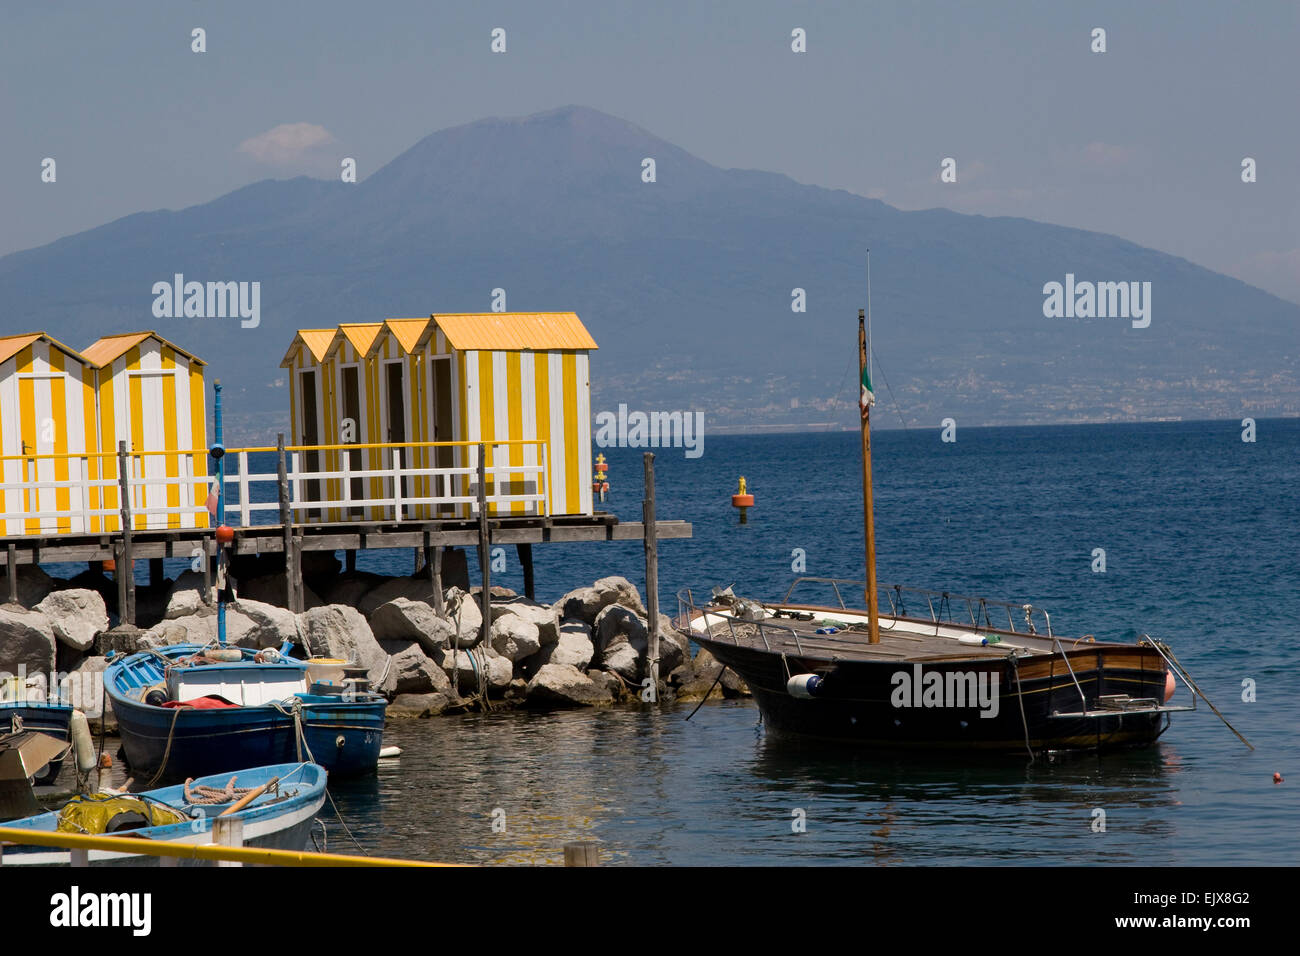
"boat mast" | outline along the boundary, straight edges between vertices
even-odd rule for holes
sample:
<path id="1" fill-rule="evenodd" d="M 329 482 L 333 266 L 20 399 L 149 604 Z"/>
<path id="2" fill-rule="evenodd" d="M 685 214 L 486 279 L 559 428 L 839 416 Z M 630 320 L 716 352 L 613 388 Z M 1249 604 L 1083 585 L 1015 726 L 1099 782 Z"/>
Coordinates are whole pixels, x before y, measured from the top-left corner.
<path id="1" fill-rule="evenodd" d="M 862 397 L 860 401 L 863 465 L 864 529 L 866 560 L 866 596 L 869 618 L 869 644 L 879 644 L 878 600 L 876 581 L 876 574 L 869 414 L 873 397 L 870 390 L 868 343 L 866 329 L 866 313 L 859 309 L 859 340 L 860 380 L 862 384 Z M 868 251 L 868 312 L 870 308 L 869 269 L 869 255 Z"/>

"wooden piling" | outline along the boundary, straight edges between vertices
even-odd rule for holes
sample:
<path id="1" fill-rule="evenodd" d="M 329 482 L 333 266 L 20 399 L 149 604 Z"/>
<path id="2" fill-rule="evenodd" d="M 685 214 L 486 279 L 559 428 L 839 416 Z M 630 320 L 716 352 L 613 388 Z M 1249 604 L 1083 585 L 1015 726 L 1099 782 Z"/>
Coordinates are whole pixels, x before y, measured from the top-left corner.
<path id="1" fill-rule="evenodd" d="M 285 443 L 284 434 L 280 432 L 277 436 L 277 469 L 279 512 L 282 528 L 285 569 L 286 608 L 295 613 L 301 612 L 301 608 L 296 605 L 297 591 L 296 580 L 297 576 L 296 557 L 293 546 L 293 526 L 290 502 Z"/>
<path id="2" fill-rule="evenodd" d="M 589 841 L 569 843 L 564 846 L 564 866 L 569 867 L 593 867 L 599 865 L 598 844 Z"/>
<path id="3" fill-rule="evenodd" d="M 535 600 L 534 570 L 532 544 L 527 542 L 521 542 L 516 545 L 516 549 L 523 571 L 523 576 L 525 596 L 530 600 Z"/>
<path id="4" fill-rule="evenodd" d="M 345 570 L 349 573 L 354 573 L 356 570 L 356 549 L 347 549 L 345 552 Z"/>
<path id="5" fill-rule="evenodd" d="M 490 602 L 491 597 L 490 562 L 490 534 L 487 515 L 486 484 L 485 446 L 479 443 L 478 448 L 478 514 L 479 548 L 481 575 L 481 605 L 482 619 L 480 631 L 480 643 L 485 648 L 490 646 L 490 627 L 491 623 Z"/>
<path id="6" fill-rule="evenodd" d="M 10 541 L 7 545 L 7 557 L 6 570 L 8 582 L 8 601 L 12 604 L 19 604 L 18 580 L 18 572 L 16 560 L 16 545 Z"/>
<path id="7" fill-rule="evenodd" d="M 126 442 L 121 440 L 118 449 L 118 460 L 120 511 L 122 541 L 115 567 L 118 581 L 120 622 L 131 626 L 135 626 L 135 591 L 133 567 L 132 530 L 132 519 L 129 488 Z"/>
<path id="8" fill-rule="evenodd" d="M 427 544 L 429 540 L 429 533 L 425 532 L 425 563 L 429 576 L 433 600 L 433 609 L 437 615 L 442 616 L 445 610 L 444 605 L 441 570 L 443 550 L 442 546 L 431 546 Z"/>
<path id="9" fill-rule="evenodd" d="M 160 588 L 165 578 L 164 571 L 164 560 L 161 558 L 149 558 L 149 579 L 150 587 L 155 589 Z"/>
<path id="10" fill-rule="evenodd" d="M 293 612 L 302 613 L 305 609 L 305 588 L 302 573 L 303 536 L 293 534 L 291 542 L 291 552 L 294 572 L 292 582 L 294 602 Z"/>
<path id="11" fill-rule="evenodd" d="M 657 543 L 655 507 L 654 454 L 647 451 L 644 455 L 645 495 L 643 506 L 646 589 L 649 632 L 649 674 L 654 701 L 658 699 L 660 650 L 659 645 Z"/>

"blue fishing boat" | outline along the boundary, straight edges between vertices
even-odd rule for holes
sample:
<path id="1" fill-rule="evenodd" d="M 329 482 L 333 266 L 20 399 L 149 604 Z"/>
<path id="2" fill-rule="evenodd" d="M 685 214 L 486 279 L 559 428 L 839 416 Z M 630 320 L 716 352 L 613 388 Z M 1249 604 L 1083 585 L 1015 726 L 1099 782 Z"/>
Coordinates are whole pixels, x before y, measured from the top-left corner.
<path id="1" fill-rule="evenodd" d="M 247 769 L 233 776 L 229 774 L 212 775 L 178 785 L 134 794 L 103 793 L 75 798 L 58 811 L 31 816 L 5 824 L 15 829 L 95 835 L 122 835 L 124 844 L 138 839 L 175 844 L 203 845 L 213 843 L 212 822 L 219 815 L 243 820 L 243 846 L 298 851 L 306 849 L 313 821 L 326 799 L 327 773 L 323 767 L 310 763 L 291 763 Z M 17 844 L 4 846 L 3 865 L 71 865 L 71 852 L 61 848 Z M 90 850 L 87 861 L 93 865 L 158 865 L 159 857 L 104 850 Z"/>
<path id="2" fill-rule="evenodd" d="M 56 699 L 52 701 L 14 700 L 0 700 L 0 735 L 20 732 L 24 730 L 34 731 L 49 735 L 66 745 L 70 743 L 70 727 L 73 711 L 72 707 Z M 34 777 L 36 784 L 45 785 L 52 783 L 59 774 L 63 761 L 63 755 L 50 761 L 48 765 L 36 771 Z"/>
<path id="3" fill-rule="evenodd" d="M 147 785 L 261 765 L 306 760 L 320 764 L 336 777 L 374 772 L 382 745 L 386 698 L 347 682 L 308 682 L 308 663 L 276 651 L 185 644 L 138 652 L 110 662 L 105 671 L 105 687 L 115 713 L 126 761 L 137 780 Z"/>

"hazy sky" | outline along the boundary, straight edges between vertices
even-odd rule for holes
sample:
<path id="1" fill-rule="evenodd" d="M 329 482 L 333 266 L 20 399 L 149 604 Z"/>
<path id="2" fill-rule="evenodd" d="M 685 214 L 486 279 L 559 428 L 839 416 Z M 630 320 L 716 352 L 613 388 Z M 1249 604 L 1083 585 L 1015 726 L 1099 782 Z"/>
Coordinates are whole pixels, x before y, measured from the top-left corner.
<path id="1" fill-rule="evenodd" d="M 1011 215 L 1112 233 L 1227 273 L 1300 303 L 1300 2 L 1130 2 L 1110 4 L 1002 3 L 542 2 L 450 4 L 410 2 L 46 2 L 4 5 L 0 21 L 0 254 L 35 246 L 134 212 L 199 204 L 261 178 L 336 174 L 340 157 L 354 156 L 362 179 L 432 131 L 489 116 L 522 115 L 572 103 L 591 106 L 633 122 L 714 164 L 783 172 L 802 182 L 849 190 L 909 209 L 939 206 L 986 215 Z M 943 158 L 957 160 L 957 184 L 938 181 Z M 506 53 L 491 53 L 491 30 L 506 30 Z M 1244 157 L 1256 160 L 1258 182 L 1242 183 Z M 791 52 L 793 29 L 806 30 L 807 53 Z M 45 157 L 56 159 L 57 182 L 40 181 Z M 1106 53 L 1091 52 L 1093 28 L 1106 30 Z M 207 52 L 191 52 L 193 28 L 205 29 Z"/>

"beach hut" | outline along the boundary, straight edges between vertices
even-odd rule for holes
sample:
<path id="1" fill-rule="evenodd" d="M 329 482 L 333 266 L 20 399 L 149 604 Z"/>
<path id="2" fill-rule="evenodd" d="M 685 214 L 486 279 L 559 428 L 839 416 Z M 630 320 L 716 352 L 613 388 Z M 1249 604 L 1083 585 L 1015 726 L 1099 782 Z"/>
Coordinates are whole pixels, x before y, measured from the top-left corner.
<path id="1" fill-rule="evenodd" d="M 8 487 L 0 491 L 0 526 L 7 537 L 27 534 L 88 533 L 104 530 L 99 518 L 84 512 L 100 506 L 96 487 L 35 488 L 37 482 L 93 480 L 98 477 L 98 445 L 95 395 L 96 369 L 82 355 L 41 331 L 0 338 L 0 481 Z"/>
<path id="2" fill-rule="evenodd" d="M 98 447 L 105 452 L 117 452 L 119 441 L 126 441 L 133 477 L 158 480 L 141 486 L 132 501 L 133 527 L 137 530 L 207 527 L 210 519 L 204 506 L 208 494 L 207 465 L 206 398 L 203 361 L 151 330 L 102 337 L 81 353 L 96 370 L 95 396 L 99 428 Z M 119 508 L 117 488 L 103 488 L 103 508 Z M 118 478 L 116 456 L 103 458 L 104 478 Z M 120 530 L 120 521 L 115 514 L 104 518 L 106 531 Z"/>
<path id="3" fill-rule="evenodd" d="M 290 399 L 294 445 L 453 442 L 460 445 L 402 450 L 403 466 L 421 468 L 470 468 L 476 465 L 474 443 L 490 445 L 489 466 L 546 467 L 547 509 L 551 515 L 592 513 L 588 352 L 597 346 L 574 312 L 561 313 L 449 313 L 339 326 L 327 345 L 313 349 L 311 342 L 323 342 L 324 330 L 299 331 L 282 364 L 295 370 L 296 382 Z M 400 490 L 402 499 L 474 495 L 474 481 L 467 475 L 448 483 L 426 476 L 410 476 Z M 303 515 L 304 520 L 391 519 L 391 508 L 374 506 L 369 509 L 322 508 Z M 469 517 L 472 509 L 464 502 L 409 505 L 402 514 L 409 518 Z M 490 478 L 487 494 L 537 495 L 537 475 L 520 471 L 497 483 Z M 392 448 L 348 452 L 350 470 L 392 468 Z M 303 497 L 338 503 L 343 497 L 341 479 L 325 479 L 303 488 Z M 382 478 L 351 480 L 350 498 L 386 498 L 391 492 Z M 343 457 L 337 450 L 315 453 L 323 469 L 342 471 Z M 492 512 L 520 514 L 541 513 L 534 504 L 517 500 Z"/>

